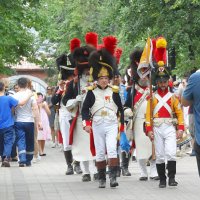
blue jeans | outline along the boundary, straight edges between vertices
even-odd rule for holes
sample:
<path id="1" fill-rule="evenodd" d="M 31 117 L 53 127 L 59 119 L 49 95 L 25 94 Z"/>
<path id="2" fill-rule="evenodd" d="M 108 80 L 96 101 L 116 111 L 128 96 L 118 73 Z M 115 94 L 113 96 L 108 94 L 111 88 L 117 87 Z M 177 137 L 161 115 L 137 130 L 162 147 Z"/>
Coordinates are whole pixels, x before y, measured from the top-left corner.
<path id="1" fill-rule="evenodd" d="M 2 129 L 0 129 L 0 154 L 3 158 L 4 157 L 10 158 L 13 144 L 14 142 L 15 137 L 14 126 L 10 126 L 10 127 Z"/>
<path id="2" fill-rule="evenodd" d="M 31 160 L 33 159 L 34 149 L 34 123 L 32 122 L 15 122 L 16 140 L 18 149 L 19 159 L 20 160 L 19 163 L 27 164 L 31 164 Z"/>

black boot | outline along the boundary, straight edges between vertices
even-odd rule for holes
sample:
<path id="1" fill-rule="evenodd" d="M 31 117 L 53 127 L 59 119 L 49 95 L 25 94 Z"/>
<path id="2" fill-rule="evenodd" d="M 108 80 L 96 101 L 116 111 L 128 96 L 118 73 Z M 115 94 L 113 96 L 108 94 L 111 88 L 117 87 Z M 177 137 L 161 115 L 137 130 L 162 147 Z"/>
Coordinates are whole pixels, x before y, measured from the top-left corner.
<path id="1" fill-rule="evenodd" d="M 131 174 L 128 169 L 129 164 L 129 160 L 130 156 L 125 152 L 122 152 L 121 155 L 122 161 L 121 165 L 122 173 L 123 176 L 131 176 Z"/>
<path id="2" fill-rule="evenodd" d="M 106 186 L 106 168 L 102 169 L 98 169 L 98 176 L 99 184 L 99 188 L 105 188 Z"/>
<path id="3" fill-rule="evenodd" d="M 117 181 L 116 180 L 117 166 L 110 166 L 110 187 L 115 187 L 119 185 Z"/>
<path id="4" fill-rule="evenodd" d="M 99 175 L 100 174 L 96 173 L 93 175 L 93 181 L 98 181 L 99 179 Z"/>
<path id="5" fill-rule="evenodd" d="M 74 172 L 76 172 L 76 174 L 82 174 L 82 171 L 80 167 L 80 162 L 76 161 L 74 161 Z"/>
<path id="6" fill-rule="evenodd" d="M 118 166 L 117 167 L 116 177 L 120 177 L 121 175 L 121 168 L 122 167 Z"/>
<path id="7" fill-rule="evenodd" d="M 66 173 L 64 174 L 69 175 L 75 174 L 74 173 L 72 165 L 72 160 L 73 162 L 71 150 L 69 151 L 64 151 L 64 154 L 66 162 L 68 167 Z"/>
<path id="8" fill-rule="evenodd" d="M 90 174 L 84 174 L 82 177 L 82 181 L 84 182 L 88 182 L 91 181 L 91 178 Z"/>
<path id="9" fill-rule="evenodd" d="M 96 166 L 98 171 L 99 188 L 105 188 L 106 186 L 106 161 L 104 160 L 105 161 L 100 161 L 96 162 Z"/>
<path id="10" fill-rule="evenodd" d="M 165 167 L 165 163 L 161 163 L 163 164 L 156 164 L 158 175 L 160 179 L 159 188 L 165 188 L 166 186 L 166 182 Z"/>
<path id="11" fill-rule="evenodd" d="M 178 184 L 179 183 L 175 181 L 176 167 L 176 161 L 168 161 L 168 175 L 169 179 L 168 184 L 170 186 L 177 186 Z"/>

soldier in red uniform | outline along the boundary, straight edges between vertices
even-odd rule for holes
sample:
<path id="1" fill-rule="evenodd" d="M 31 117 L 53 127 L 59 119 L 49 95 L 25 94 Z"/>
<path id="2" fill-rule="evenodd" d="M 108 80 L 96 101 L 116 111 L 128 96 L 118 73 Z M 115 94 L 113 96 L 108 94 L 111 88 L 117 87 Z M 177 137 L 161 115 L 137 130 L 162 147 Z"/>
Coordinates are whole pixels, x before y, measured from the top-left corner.
<path id="1" fill-rule="evenodd" d="M 165 160 L 167 160 L 168 171 L 168 175 L 169 179 L 168 182 L 169 186 L 177 186 L 178 183 L 175 181 L 176 167 L 176 138 L 181 138 L 184 128 L 184 123 L 182 110 L 178 99 L 174 94 L 169 91 L 169 80 L 170 76 L 166 66 L 166 47 L 167 43 L 165 39 L 163 37 L 156 39 L 156 49 L 154 50 L 155 54 L 154 56 L 157 68 L 156 77 L 157 89 L 153 95 L 151 102 L 150 98 L 147 105 L 146 116 L 146 128 L 147 134 L 152 141 L 154 141 L 155 147 L 156 161 L 156 165 L 158 173 L 160 180 L 159 187 L 162 188 L 166 187 Z M 177 126 L 174 125 L 176 121 Z"/>
<path id="2" fill-rule="evenodd" d="M 130 126 L 129 124 L 131 120 L 126 127 L 131 129 L 127 132 L 132 131 L 132 133 L 134 140 L 135 144 L 137 161 L 140 169 L 140 176 L 139 180 L 142 181 L 147 181 L 149 177 L 151 179 L 157 180 L 158 178 L 155 160 L 151 159 L 150 160 L 150 173 L 148 178 L 148 173 L 148 172 L 146 164 L 149 158 L 151 157 L 152 153 L 152 145 L 150 141 L 146 135 L 144 131 L 145 114 L 146 114 L 147 101 L 150 93 L 149 88 L 149 77 L 147 76 L 143 78 L 138 77 L 137 69 L 140 62 L 144 62 L 141 60 L 142 52 L 140 49 L 135 49 L 131 55 L 130 54 L 132 74 L 132 78 L 135 83 L 133 87 L 128 89 L 128 98 L 125 105 L 127 107 L 129 107 L 129 109 L 125 109 L 125 117 L 132 117 L 134 122 L 133 121 L 134 125 Z M 133 88 L 134 86 L 134 90 L 133 92 Z M 134 110 L 134 112 L 131 111 Z"/>

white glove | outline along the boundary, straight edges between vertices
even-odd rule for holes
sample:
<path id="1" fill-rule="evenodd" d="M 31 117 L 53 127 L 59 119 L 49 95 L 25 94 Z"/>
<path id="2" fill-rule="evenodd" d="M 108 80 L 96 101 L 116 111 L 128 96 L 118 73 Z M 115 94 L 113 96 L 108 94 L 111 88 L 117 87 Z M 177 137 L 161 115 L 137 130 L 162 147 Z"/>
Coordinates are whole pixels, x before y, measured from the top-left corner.
<path id="1" fill-rule="evenodd" d="M 133 117 L 133 113 L 131 109 L 129 108 L 128 108 L 124 110 L 124 116 L 130 118 L 128 117 Z"/>
<path id="2" fill-rule="evenodd" d="M 69 112 L 72 112 L 70 111 L 78 105 L 78 101 L 75 99 L 71 99 L 67 101 L 66 107 Z"/>
<path id="3" fill-rule="evenodd" d="M 76 95 L 76 101 L 78 102 L 82 102 L 83 100 L 83 96 L 82 95 L 78 95 L 77 97 Z"/>

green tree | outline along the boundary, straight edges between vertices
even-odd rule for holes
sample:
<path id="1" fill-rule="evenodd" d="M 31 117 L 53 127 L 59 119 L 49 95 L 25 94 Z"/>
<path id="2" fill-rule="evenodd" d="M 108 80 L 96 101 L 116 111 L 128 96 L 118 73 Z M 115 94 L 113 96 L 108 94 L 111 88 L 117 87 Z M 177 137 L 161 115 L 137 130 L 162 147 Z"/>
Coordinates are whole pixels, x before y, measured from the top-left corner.
<path id="1" fill-rule="evenodd" d="M 42 65 L 52 62 L 48 66 L 54 66 L 55 58 L 63 52 L 69 52 L 69 42 L 72 38 L 77 37 L 81 39 L 84 45 L 84 34 L 89 31 L 96 31 L 99 35 L 99 43 L 101 43 L 101 38 L 110 34 L 114 35 L 118 38 L 119 42 L 118 46 L 123 49 L 123 53 L 121 61 L 121 72 L 129 63 L 129 55 L 133 50 L 135 46 L 141 46 L 143 47 L 148 36 L 153 38 L 162 35 L 167 38 L 169 51 L 169 58 L 176 56 L 176 66 L 175 73 L 182 76 L 190 71 L 191 69 L 200 65 L 200 42 L 198 38 L 200 31 L 200 0 L 194 0 L 123 0 L 47 0 L 29 1 L 17 0 L 12 2 L 4 0 L 0 6 L 1 17 L 0 30 L 0 36 L 4 36 L 0 43 L 0 66 L 18 61 L 21 55 L 31 58 L 40 56 Z M 45 47 L 46 54 L 35 54 L 36 49 L 42 46 Z M 39 34 L 36 41 L 33 34 L 29 31 L 32 26 Z M 175 63 L 171 62 L 173 68 Z M 56 51 L 49 51 L 50 48 Z"/>
<path id="2" fill-rule="evenodd" d="M 20 0 L 14 0 L 16 1 L 8 0 L 0 0 L 0 57 L 0 73 L 5 72 L 9 72 L 8 68 L 4 68 L 7 67 L 14 63 L 17 63 L 20 59 L 21 56 L 29 57 L 33 51 L 33 46 L 34 46 L 33 42 L 34 37 L 30 30 L 34 25 L 34 16 L 35 18 L 33 6 L 37 5 L 38 1 L 28 0 L 30 1 Z"/>

